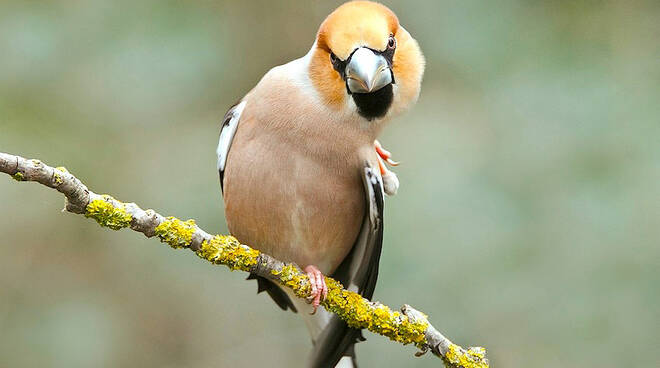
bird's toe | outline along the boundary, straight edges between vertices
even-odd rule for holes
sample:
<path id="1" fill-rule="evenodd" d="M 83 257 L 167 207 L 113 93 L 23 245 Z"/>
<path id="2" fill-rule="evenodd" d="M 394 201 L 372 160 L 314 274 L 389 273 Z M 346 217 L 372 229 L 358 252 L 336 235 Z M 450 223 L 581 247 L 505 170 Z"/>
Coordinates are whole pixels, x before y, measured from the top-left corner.
<path id="1" fill-rule="evenodd" d="M 304 268 L 305 273 L 306 272 L 310 282 L 311 290 L 309 298 L 307 299 L 308 303 L 312 304 L 313 308 L 312 314 L 314 314 L 322 301 L 326 299 L 327 293 L 327 286 L 325 282 L 325 277 L 318 268 L 312 265 L 308 266 Z"/>

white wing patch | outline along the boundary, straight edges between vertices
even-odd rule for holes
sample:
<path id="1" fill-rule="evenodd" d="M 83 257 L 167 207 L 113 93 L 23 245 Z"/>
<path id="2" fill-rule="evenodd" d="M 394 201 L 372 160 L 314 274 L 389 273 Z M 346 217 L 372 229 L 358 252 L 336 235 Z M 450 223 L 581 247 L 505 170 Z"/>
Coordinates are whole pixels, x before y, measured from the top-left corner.
<path id="1" fill-rule="evenodd" d="M 377 202 L 376 197 L 377 195 L 374 190 L 374 186 L 383 187 L 383 180 L 379 172 L 369 167 L 364 168 L 366 178 L 372 185 L 367 185 L 367 190 L 369 198 L 369 216 L 372 224 L 378 224 L 379 218 L 377 217 L 382 216 L 377 207 Z M 380 194 L 381 197 L 380 200 L 384 200 L 382 191 Z"/>
<path id="2" fill-rule="evenodd" d="M 217 150 L 217 167 L 219 171 L 223 172 L 225 168 L 227 156 L 240 119 L 243 110 L 247 101 L 243 101 L 230 110 L 224 120 L 221 128 Z"/>

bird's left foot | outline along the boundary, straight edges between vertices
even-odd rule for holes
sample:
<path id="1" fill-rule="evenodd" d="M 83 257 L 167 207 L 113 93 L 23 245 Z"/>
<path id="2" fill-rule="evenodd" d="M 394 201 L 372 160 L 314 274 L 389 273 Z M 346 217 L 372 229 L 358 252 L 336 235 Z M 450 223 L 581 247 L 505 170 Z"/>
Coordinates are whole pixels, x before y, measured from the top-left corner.
<path id="1" fill-rule="evenodd" d="M 315 314 L 317 309 L 320 304 L 327 296 L 327 286 L 325 282 L 325 277 L 318 268 L 312 265 L 307 265 L 304 269 L 309 279 L 311 287 L 311 294 L 307 302 L 313 305 L 313 310 L 311 314 Z"/>
<path id="2" fill-rule="evenodd" d="M 381 143 L 377 140 L 375 140 L 374 143 L 374 147 L 380 158 L 392 166 L 397 166 L 401 163 L 392 160 L 391 157 L 391 153 L 387 150 L 382 147 Z"/>
<path id="3" fill-rule="evenodd" d="M 379 157 L 379 167 L 381 175 L 383 180 L 383 184 L 384 190 L 387 195 L 392 196 L 396 194 L 398 190 L 399 185 L 399 181 L 397 175 L 386 167 L 385 163 L 386 163 L 392 166 L 398 166 L 400 162 L 393 161 L 391 158 L 391 153 L 382 147 L 382 146 L 378 140 L 374 140 L 374 146 L 376 151 Z"/>

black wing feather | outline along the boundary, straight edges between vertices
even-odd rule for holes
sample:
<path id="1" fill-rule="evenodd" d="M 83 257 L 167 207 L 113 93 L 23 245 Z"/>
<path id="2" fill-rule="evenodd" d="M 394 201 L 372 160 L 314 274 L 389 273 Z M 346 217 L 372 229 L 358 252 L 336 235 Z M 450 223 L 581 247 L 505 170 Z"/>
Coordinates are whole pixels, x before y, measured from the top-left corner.
<path id="1" fill-rule="evenodd" d="M 357 292 L 370 300 L 373 295 L 378 275 L 378 270 L 383 238 L 383 217 L 384 201 L 382 180 L 375 170 L 365 163 L 363 179 L 367 208 L 360 235 L 353 248 L 332 277 L 340 281 L 345 287 Z M 350 356 L 355 364 L 354 343 L 365 340 L 360 330 L 351 328 L 336 315 L 332 315 L 330 322 L 316 339 L 311 361 L 311 367 L 318 368 L 333 368 L 343 356 Z"/>
<path id="2" fill-rule="evenodd" d="M 287 294 L 274 283 L 267 279 L 262 277 L 255 274 L 250 273 L 246 280 L 257 280 L 257 284 L 258 288 L 257 293 L 262 293 L 260 292 L 266 291 L 276 304 L 283 310 L 291 309 L 295 313 L 297 313 L 297 310 L 290 298 Z"/>

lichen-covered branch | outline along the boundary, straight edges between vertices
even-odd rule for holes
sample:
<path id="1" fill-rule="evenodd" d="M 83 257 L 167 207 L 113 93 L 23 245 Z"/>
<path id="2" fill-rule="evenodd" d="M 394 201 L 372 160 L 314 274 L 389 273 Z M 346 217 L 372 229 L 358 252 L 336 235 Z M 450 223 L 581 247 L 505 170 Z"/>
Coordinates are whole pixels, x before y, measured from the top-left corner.
<path id="1" fill-rule="evenodd" d="M 34 181 L 59 191 L 66 197 L 65 210 L 94 219 L 102 226 L 115 230 L 130 228 L 149 237 L 156 237 L 173 248 L 188 248 L 200 257 L 214 264 L 222 264 L 233 270 L 247 271 L 272 280 L 291 289 L 298 297 L 307 298 L 310 293 L 310 285 L 306 274 L 295 264 L 283 262 L 241 243 L 232 236 L 212 235 L 199 228 L 193 220 L 183 221 L 174 217 L 165 217 L 150 209 L 144 211 L 134 203 L 123 203 L 108 195 L 100 195 L 90 191 L 82 182 L 62 167 L 53 168 L 37 160 L 30 160 L 17 156 L 0 152 L 0 171 L 12 176 L 16 181 Z M 385 305 L 367 300 L 358 294 L 347 290 L 336 280 L 326 277 L 328 296 L 322 304 L 326 309 L 336 314 L 354 328 L 364 328 L 403 344 L 414 344 L 421 350 L 415 355 L 419 356 L 429 351 L 441 358 L 447 367 L 480 368 L 489 367 L 484 348 L 463 348 L 451 342 L 429 323 L 426 315 L 405 304 L 400 311 L 394 311 Z"/>

